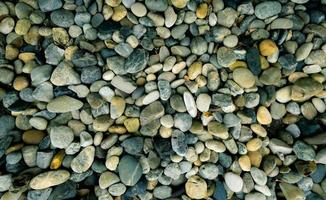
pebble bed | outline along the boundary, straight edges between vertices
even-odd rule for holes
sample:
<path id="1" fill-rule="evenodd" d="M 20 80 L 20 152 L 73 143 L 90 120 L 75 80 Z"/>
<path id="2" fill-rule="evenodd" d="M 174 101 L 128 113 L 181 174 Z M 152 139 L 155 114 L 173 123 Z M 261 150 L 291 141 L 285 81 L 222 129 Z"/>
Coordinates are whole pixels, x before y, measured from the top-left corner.
<path id="1" fill-rule="evenodd" d="M 0 200 L 60 200 L 64 199 L 111 200 L 185 200 L 198 199 L 217 200 L 236 199 L 253 200 L 326 200 L 326 92 L 325 88 L 326 68 L 326 0 L 253 0 L 25 0 L 14 1 L 0 0 Z"/>

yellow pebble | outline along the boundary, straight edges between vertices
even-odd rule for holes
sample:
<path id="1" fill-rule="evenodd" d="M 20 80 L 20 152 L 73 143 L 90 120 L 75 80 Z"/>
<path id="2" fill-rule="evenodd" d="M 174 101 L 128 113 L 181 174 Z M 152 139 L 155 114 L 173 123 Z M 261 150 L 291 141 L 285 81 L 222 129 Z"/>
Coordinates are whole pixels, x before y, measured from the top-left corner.
<path id="1" fill-rule="evenodd" d="M 124 126 L 126 127 L 127 131 L 131 133 L 136 132 L 138 131 L 140 123 L 139 124 L 139 119 L 137 118 L 131 118 L 124 120 Z"/>
<path id="2" fill-rule="evenodd" d="M 268 125 L 271 124 L 272 120 L 272 119 L 271 115 L 269 111 L 266 107 L 262 106 L 261 105 L 258 109 L 257 114 L 257 120 L 260 124 L 264 125 Z"/>
<path id="3" fill-rule="evenodd" d="M 247 68 L 247 63 L 246 62 L 237 60 L 237 61 L 232 64 L 228 66 L 231 71 L 232 71 L 237 68 Z"/>
<path id="4" fill-rule="evenodd" d="M 64 55 L 66 60 L 72 60 L 72 57 L 74 53 L 75 53 L 78 48 L 77 46 L 70 46 L 66 48 L 65 51 Z"/>
<path id="5" fill-rule="evenodd" d="M 61 166 L 63 159 L 65 155 L 65 151 L 64 150 L 60 150 L 53 158 L 51 162 L 50 169 L 57 169 Z"/>
<path id="6" fill-rule="evenodd" d="M 200 19 L 202 19 L 206 17 L 207 15 L 208 9 L 208 5 L 205 3 L 203 3 L 199 5 L 196 11 L 196 16 Z"/>
<path id="7" fill-rule="evenodd" d="M 251 167 L 251 162 L 249 156 L 245 155 L 244 155 L 240 157 L 238 161 L 240 166 L 243 171 L 250 171 Z"/>
<path id="8" fill-rule="evenodd" d="M 265 57 L 260 55 L 260 59 L 261 67 L 262 69 L 266 69 L 270 66 L 269 63 Z"/>
<path id="9" fill-rule="evenodd" d="M 254 139 L 249 140 L 246 145 L 248 151 L 256 151 L 260 149 L 262 145 L 262 141 L 258 138 L 254 138 Z"/>
<path id="10" fill-rule="evenodd" d="M 201 73 L 202 69 L 202 62 L 195 62 L 191 64 L 188 70 L 188 78 L 191 80 L 193 80 L 197 78 L 197 75 L 198 77 Z"/>
<path id="11" fill-rule="evenodd" d="M 20 91 L 25 88 L 28 87 L 29 83 L 27 78 L 23 76 L 17 76 L 14 81 L 13 84 L 14 89 L 18 91 Z"/>
<path id="12" fill-rule="evenodd" d="M 177 8 L 181 8 L 180 9 L 185 7 L 187 5 L 188 1 L 189 0 L 171 0 L 172 5 Z"/>
<path id="13" fill-rule="evenodd" d="M 249 151 L 248 154 L 249 157 L 252 165 L 256 167 L 259 167 L 261 163 L 262 159 L 262 154 L 258 151 Z"/>
<path id="14" fill-rule="evenodd" d="M 123 126 L 115 125 L 110 127 L 109 128 L 108 130 L 109 132 L 110 133 L 123 134 L 127 132 L 126 128 Z"/>
<path id="15" fill-rule="evenodd" d="M 6 47 L 5 54 L 5 58 L 8 60 L 12 60 L 16 59 L 19 53 L 19 50 L 12 45 L 7 45 Z"/>
<path id="16" fill-rule="evenodd" d="M 127 15 L 127 11 L 125 7 L 123 5 L 119 5 L 119 6 L 113 8 L 113 11 L 112 20 L 116 21 L 120 21 Z"/>
<path id="17" fill-rule="evenodd" d="M 259 48 L 261 55 L 266 56 L 270 56 L 277 52 L 278 50 L 278 48 L 274 41 L 273 41 L 269 39 L 266 39 L 261 42 L 260 41 Z"/>
<path id="18" fill-rule="evenodd" d="M 115 7 L 121 4 L 121 0 L 105 0 L 105 3 L 110 6 L 113 7 Z"/>
<path id="19" fill-rule="evenodd" d="M 25 53 L 20 53 L 18 57 L 18 58 L 24 62 L 24 63 L 28 63 L 30 61 L 35 59 L 35 53 L 29 52 L 23 52 Z"/>
<path id="20" fill-rule="evenodd" d="M 265 128 L 259 124 L 253 124 L 249 127 L 251 128 L 253 132 L 262 137 L 266 137 L 267 136 L 267 132 Z"/>

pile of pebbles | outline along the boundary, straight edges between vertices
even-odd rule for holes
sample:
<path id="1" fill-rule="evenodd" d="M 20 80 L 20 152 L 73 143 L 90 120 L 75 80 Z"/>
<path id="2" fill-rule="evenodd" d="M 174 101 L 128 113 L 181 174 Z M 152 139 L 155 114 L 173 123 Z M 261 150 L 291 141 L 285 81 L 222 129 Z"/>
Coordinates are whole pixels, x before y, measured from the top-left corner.
<path id="1" fill-rule="evenodd" d="M 206 199 L 222 200 L 231 199 L 260 200 L 322 200 L 326 198 L 326 104 L 325 80 L 326 76 L 326 0 L 320 0 L 224 0 L 21 0 L 17 1 L 1 0 L 0 8 L 0 200 L 56 200 L 61 199 L 140 200 L 163 199 L 175 200 Z"/>

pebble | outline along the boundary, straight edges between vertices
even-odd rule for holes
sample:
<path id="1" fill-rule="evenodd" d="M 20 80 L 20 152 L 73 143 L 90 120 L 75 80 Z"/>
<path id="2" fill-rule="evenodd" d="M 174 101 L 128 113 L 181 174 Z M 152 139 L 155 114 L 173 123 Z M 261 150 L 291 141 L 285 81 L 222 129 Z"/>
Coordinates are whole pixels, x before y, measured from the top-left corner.
<path id="1" fill-rule="evenodd" d="M 74 71 L 72 63 L 64 61 L 63 61 L 54 69 L 51 75 L 51 77 L 50 79 L 53 84 L 57 86 L 72 85 L 81 83 L 79 74 L 75 71 Z M 36 73 L 35 76 L 37 76 Z"/>
<path id="2" fill-rule="evenodd" d="M 80 101 L 69 96 L 60 96 L 50 101 L 47 106 L 47 110 L 51 112 L 58 113 L 64 113 L 74 111 L 80 109 L 83 105 L 84 104 Z"/>
<path id="3" fill-rule="evenodd" d="M 123 113 L 125 109 L 126 104 L 124 99 L 121 97 L 115 96 L 111 99 L 110 110 L 110 115 L 112 119 L 115 119 L 121 116 Z"/>
<path id="4" fill-rule="evenodd" d="M 127 186 L 133 186 L 138 182 L 142 175 L 142 168 L 139 162 L 134 157 L 127 155 L 126 155 L 122 157 L 119 163 L 118 168 L 119 175 L 121 182 Z"/>
<path id="5" fill-rule="evenodd" d="M 189 178 L 186 183 L 185 186 L 186 193 L 190 198 L 195 199 L 201 199 L 206 198 L 208 190 L 207 185 L 207 184 L 204 179 L 200 178 L 200 177 L 195 175 L 190 177 Z"/>
<path id="6" fill-rule="evenodd" d="M 209 109 L 211 102 L 211 97 L 207 94 L 200 94 L 196 99 L 196 105 L 197 109 L 201 112 L 207 112 Z"/>
<path id="7" fill-rule="evenodd" d="M 282 8 L 281 4 L 277 1 L 266 1 L 259 3 L 255 8 L 255 12 L 254 12 L 256 16 L 260 19 L 265 19 L 271 17 L 280 13 Z"/>
<path id="8" fill-rule="evenodd" d="M 276 46 L 275 42 L 269 39 L 267 39 L 260 42 L 259 47 L 259 48 L 261 55 L 266 56 L 271 56 L 277 52 L 278 51 L 278 47 Z"/>
<path id="9" fill-rule="evenodd" d="M 257 183 L 259 185 L 265 185 L 267 181 L 267 177 L 264 171 L 263 171 L 256 167 L 252 167 L 250 171 L 250 173 L 252 177 L 256 184 Z"/>
<path id="10" fill-rule="evenodd" d="M 158 119 L 164 115 L 164 108 L 162 104 L 158 101 L 155 101 L 147 106 L 141 111 L 140 115 L 140 119 L 141 125 L 145 125 L 149 123 L 154 120 Z"/>
<path id="11" fill-rule="evenodd" d="M 0 188 L 0 192 L 4 192 L 8 190 L 9 190 L 12 185 L 13 180 L 11 175 L 1 175 L 0 177 L 0 181 L 1 185 Z"/>
<path id="12" fill-rule="evenodd" d="M 118 183 L 120 181 L 119 176 L 114 173 L 109 171 L 105 171 L 107 172 L 102 173 L 99 178 L 99 186 L 101 189 L 105 189 L 116 183 Z"/>
<path id="13" fill-rule="evenodd" d="M 257 114 L 257 120 L 260 124 L 265 125 L 267 125 L 271 123 L 272 121 L 272 117 L 269 111 L 266 107 L 262 106 L 261 105 L 258 109 Z"/>
<path id="14" fill-rule="evenodd" d="M 230 172 L 228 172 L 224 174 L 224 178 L 225 182 L 229 189 L 233 192 L 240 192 L 242 190 L 243 186 L 243 182 L 242 178 L 238 175 L 234 173 Z"/>
<path id="15" fill-rule="evenodd" d="M 32 189 L 39 190 L 49 188 L 53 186 L 59 185 L 65 182 L 69 179 L 70 175 L 70 173 L 66 170 L 53 170 L 55 171 L 50 171 L 39 174 L 31 179 L 29 185 Z"/>
<path id="16" fill-rule="evenodd" d="M 55 147 L 60 149 L 67 148 L 72 141 L 73 141 L 74 137 L 73 130 L 66 126 L 55 126 L 57 127 L 52 127 L 50 133 L 51 144 Z"/>
<path id="17" fill-rule="evenodd" d="M 190 116 L 195 117 L 196 117 L 197 113 L 197 109 L 196 104 L 194 98 L 191 94 L 190 92 L 184 92 L 183 97 L 185 105 L 187 110 L 190 115 Z"/>
<path id="18" fill-rule="evenodd" d="M 71 162 L 71 168 L 74 172 L 79 173 L 83 173 L 87 171 L 90 168 L 93 163 L 95 155 L 95 148 L 92 146 L 86 146 Z"/>
<path id="19" fill-rule="evenodd" d="M 253 74 L 248 69 L 244 68 L 238 68 L 233 71 L 233 75 L 234 81 L 242 87 L 245 88 L 250 88 L 254 86 L 255 84 L 255 78 Z"/>

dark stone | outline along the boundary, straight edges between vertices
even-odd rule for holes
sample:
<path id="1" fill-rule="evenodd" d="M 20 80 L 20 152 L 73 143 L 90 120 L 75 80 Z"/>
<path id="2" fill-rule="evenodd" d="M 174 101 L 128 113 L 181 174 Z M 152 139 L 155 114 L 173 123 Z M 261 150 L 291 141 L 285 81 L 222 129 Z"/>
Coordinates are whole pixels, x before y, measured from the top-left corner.
<path id="1" fill-rule="evenodd" d="M 146 50 L 142 49 L 135 49 L 126 60 L 125 65 L 125 70 L 129 73 L 136 73 L 144 69 L 146 66 L 149 59 L 149 54 Z"/>
<path id="2" fill-rule="evenodd" d="M 295 56 L 291 54 L 286 54 L 284 55 L 279 57 L 278 61 L 282 67 L 283 68 L 289 70 L 294 70 L 296 68 L 297 64 Z"/>
<path id="3" fill-rule="evenodd" d="M 216 180 L 215 189 L 213 196 L 214 200 L 227 200 L 227 197 L 226 190 L 225 190 L 223 182 L 219 181 L 221 180 Z"/>
<path id="4" fill-rule="evenodd" d="M 249 48 L 247 50 L 246 58 L 248 66 L 252 73 L 257 76 L 258 75 L 261 73 L 261 65 L 260 61 L 259 52 L 257 48 L 253 47 Z"/>
<path id="5" fill-rule="evenodd" d="M 77 189 L 76 191 L 77 186 L 76 183 L 75 183 L 71 181 L 68 181 L 64 183 L 55 187 L 48 200 L 67 199 L 69 199 L 75 197 L 77 193 Z"/>
<path id="6" fill-rule="evenodd" d="M 32 190 L 28 191 L 27 198 L 27 200 L 48 200 L 49 197 L 52 191 L 52 188 L 46 188 L 48 189 L 36 190 Z"/>
<path id="7" fill-rule="evenodd" d="M 100 34 L 114 34 L 112 33 L 116 31 L 121 27 L 120 23 L 112 21 L 113 20 L 105 20 L 107 21 L 103 21 L 97 28 Z"/>
<path id="8" fill-rule="evenodd" d="M 127 153 L 131 154 L 132 155 L 139 155 L 141 152 L 143 148 L 143 144 L 144 142 L 142 137 L 130 137 L 132 138 L 128 138 L 121 143 L 121 145 Z"/>
<path id="9" fill-rule="evenodd" d="M 0 139 L 4 138 L 8 133 L 11 130 L 15 128 L 15 118 L 11 116 L 7 115 L 2 115 L 4 116 L 0 116 Z"/>
<path id="10" fill-rule="evenodd" d="M 84 67 L 93 66 L 97 64 L 97 60 L 95 56 L 95 55 L 88 53 L 90 52 L 85 52 L 81 50 L 77 51 L 76 51 L 73 56 L 72 59 L 73 64 L 77 66 L 78 67 Z"/>
<path id="11" fill-rule="evenodd" d="M 173 153 L 171 143 L 169 139 L 159 138 L 161 137 L 155 137 L 153 140 L 154 147 L 157 153 L 158 153 L 161 158 L 166 158 L 170 156 Z"/>

